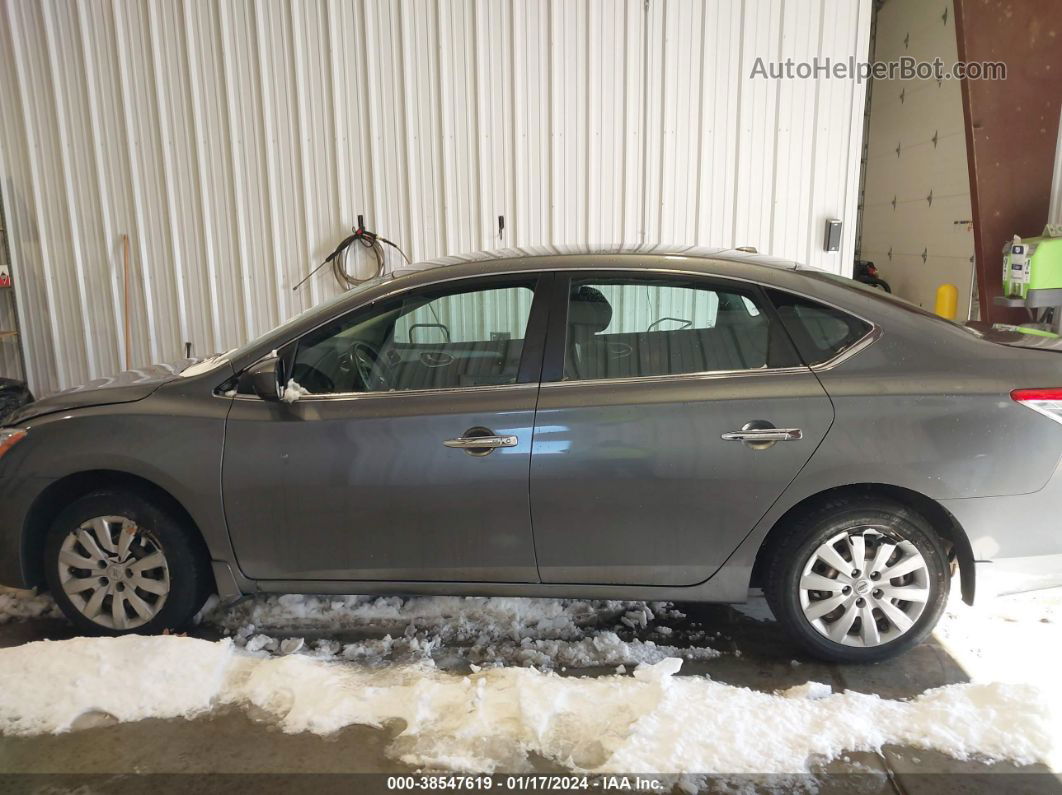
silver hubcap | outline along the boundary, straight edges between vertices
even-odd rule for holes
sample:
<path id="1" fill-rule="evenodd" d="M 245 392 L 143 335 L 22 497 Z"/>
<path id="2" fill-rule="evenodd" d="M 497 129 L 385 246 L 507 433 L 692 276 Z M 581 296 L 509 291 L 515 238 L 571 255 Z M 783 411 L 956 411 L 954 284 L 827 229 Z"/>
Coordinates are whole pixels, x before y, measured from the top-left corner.
<path id="1" fill-rule="evenodd" d="M 799 586 L 800 601 L 805 618 L 819 633 L 833 641 L 844 645 L 870 647 L 890 642 L 905 634 L 921 616 L 929 597 L 929 575 L 927 562 L 911 541 L 889 538 L 884 528 L 860 527 L 839 533 L 814 551 L 805 564 Z"/>
<path id="2" fill-rule="evenodd" d="M 131 520 L 118 516 L 101 516 L 87 521 L 68 535 L 61 545 L 58 564 L 60 583 L 68 598 L 83 615 L 103 627 L 120 630 L 139 627 L 154 618 L 163 607 L 170 589 L 168 564 L 161 547 L 151 534 L 144 532 Z"/>

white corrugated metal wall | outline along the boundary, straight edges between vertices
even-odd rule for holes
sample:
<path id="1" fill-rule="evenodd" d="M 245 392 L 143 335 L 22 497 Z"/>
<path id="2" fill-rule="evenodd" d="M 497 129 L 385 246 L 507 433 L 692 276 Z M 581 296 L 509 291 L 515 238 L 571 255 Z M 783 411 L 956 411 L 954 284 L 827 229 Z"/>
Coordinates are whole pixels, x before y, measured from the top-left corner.
<path id="1" fill-rule="evenodd" d="M 176 358 L 189 340 L 198 354 L 226 349 L 336 291 L 326 270 L 296 294 L 291 286 L 320 261 L 363 213 L 367 226 L 400 243 L 415 260 L 482 248 L 578 242 L 671 242 L 721 246 L 744 245 L 841 271 L 852 256 L 864 87 L 842 79 L 773 81 L 749 77 L 754 60 L 866 57 L 872 0 L 400 0 L 258 0 L 0 0 L 0 184 L 7 213 L 31 386 L 42 394 L 121 369 L 124 360 L 122 236 L 130 238 L 132 364 Z M 829 216 L 847 222 L 841 253 L 821 251 L 822 223 Z"/>

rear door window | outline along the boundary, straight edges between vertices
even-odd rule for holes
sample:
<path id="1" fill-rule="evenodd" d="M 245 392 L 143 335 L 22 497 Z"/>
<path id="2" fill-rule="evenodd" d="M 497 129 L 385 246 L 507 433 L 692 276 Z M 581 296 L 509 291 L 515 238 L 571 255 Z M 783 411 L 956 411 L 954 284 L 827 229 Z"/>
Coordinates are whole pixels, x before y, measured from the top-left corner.
<path id="1" fill-rule="evenodd" d="M 763 295 L 752 287 L 721 285 L 683 278 L 635 277 L 607 278 L 573 278 L 569 294 L 564 373 L 564 380 L 590 380 L 671 375 L 705 372 L 758 370 L 800 364 L 783 332 L 775 328 L 762 307 Z"/>

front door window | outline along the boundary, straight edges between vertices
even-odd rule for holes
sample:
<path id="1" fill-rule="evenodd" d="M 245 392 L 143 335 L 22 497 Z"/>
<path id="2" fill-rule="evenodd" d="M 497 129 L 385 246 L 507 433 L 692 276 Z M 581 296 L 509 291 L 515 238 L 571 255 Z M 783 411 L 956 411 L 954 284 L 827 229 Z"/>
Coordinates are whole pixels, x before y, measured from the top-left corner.
<path id="1" fill-rule="evenodd" d="M 292 373 L 296 382 L 311 394 L 386 392 L 496 386 L 516 383 L 534 295 L 533 279 L 471 289 L 454 288 L 413 291 L 365 312 L 355 312 L 306 335 L 297 345 Z"/>

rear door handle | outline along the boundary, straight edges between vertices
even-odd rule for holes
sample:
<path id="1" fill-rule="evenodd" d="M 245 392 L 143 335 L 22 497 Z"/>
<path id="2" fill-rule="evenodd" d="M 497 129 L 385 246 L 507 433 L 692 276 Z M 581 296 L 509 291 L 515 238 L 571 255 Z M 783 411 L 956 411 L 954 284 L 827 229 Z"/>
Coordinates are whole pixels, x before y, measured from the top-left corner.
<path id="1" fill-rule="evenodd" d="M 487 436 L 467 436 L 444 440 L 443 444 L 448 447 L 459 449 L 497 448 L 516 447 L 519 441 L 518 437 L 514 435 L 489 435 Z"/>
<path id="2" fill-rule="evenodd" d="M 798 440 L 802 439 L 802 430 L 797 428 L 777 428 L 767 420 L 753 420 L 744 424 L 740 431 L 724 433 L 720 437 L 726 441 L 740 441 L 749 449 L 761 451 L 773 447 L 776 442 Z"/>
<path id="3" fill-rule="evenodd" d="M 728 441 L 757 442 L 772 442 L 796 440 L 802 439 L 802 429 L 758 428 L 753 428 L 734 432 L 722 433 L 721 438 Z"/>

